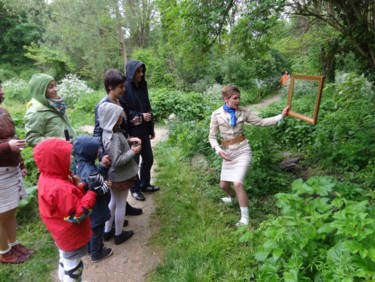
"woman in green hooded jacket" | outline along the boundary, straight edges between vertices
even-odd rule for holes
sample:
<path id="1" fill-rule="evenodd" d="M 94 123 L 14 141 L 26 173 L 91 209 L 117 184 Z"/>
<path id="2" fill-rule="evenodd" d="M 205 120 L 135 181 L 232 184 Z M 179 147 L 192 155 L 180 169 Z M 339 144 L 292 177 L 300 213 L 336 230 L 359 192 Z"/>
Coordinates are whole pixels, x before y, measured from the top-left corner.
<path id="1" fill-rule="evenodd" d="M 58 137 L 65 138 L 64 130 L 68 130 L 70 138 L 75 138 L 76 134 L 69 121 L 66 114 L 66 105 L 64 99 L 59 96 L 57 92 L 56 82 L 52 76 L 40 73 L 33 75 L 29 83 L 30 91 L 33 98 L 28 104 L 28 109 L 24 117 L 25 121 L 26 141 L 28 145 L 34 147 L 44 139 L 52 137 Z"/>

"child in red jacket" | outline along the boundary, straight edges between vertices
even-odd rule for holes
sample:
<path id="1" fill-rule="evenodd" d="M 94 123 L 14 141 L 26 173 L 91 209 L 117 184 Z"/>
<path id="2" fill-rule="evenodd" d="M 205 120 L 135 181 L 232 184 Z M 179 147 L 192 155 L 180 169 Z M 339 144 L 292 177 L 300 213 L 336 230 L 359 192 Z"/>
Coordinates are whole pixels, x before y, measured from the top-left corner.
<path id="1" fill-rule="evenodd" d="M 85 184 L 80 181 L 79 177 L 72 175 L 69 169 L 71 162 L 72 144 L 60 138 L 50 138 L 41 142 L 35 147 L 33 155 L 38 168 L 41 173 L 38 182 L 38 198 L 39 212 L 42 220 L 51 234 L 59 250 L 60 255 L 59 268 L 59 279 L 62 281 L 80 281 L 83 268 L 81 257 L 87 254 L 88 245 L 91 235 L 91 231 L 89 214 L 92 207 L 95 203 L 97 194 L 105 192 L 98 181 L 92 181 L 88 186 L 88 191 L 85 190 Z"/>

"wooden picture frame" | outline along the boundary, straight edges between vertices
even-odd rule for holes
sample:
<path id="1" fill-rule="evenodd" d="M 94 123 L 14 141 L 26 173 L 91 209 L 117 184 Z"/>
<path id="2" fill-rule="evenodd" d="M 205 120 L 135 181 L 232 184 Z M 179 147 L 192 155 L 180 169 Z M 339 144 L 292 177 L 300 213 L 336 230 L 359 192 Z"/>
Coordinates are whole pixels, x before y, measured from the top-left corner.
<path id="1" fill-rule="evenodd" d="M 290 79 L 290 82 L 288 92 L 288 104 L 290 108 L 289 111 L 288 115 L 299 119 L 310 123 L 314 125 L 316 125 L 318 116 L 319 109 L 322 93 L 324 78 L 323 76 L 300 75 L 292 75 Z M 318 84 L 317 91 L 314 108 L 313 115 L 312 117 L 306 115 L 292 110 L 293 109 L 292 105 L 295 82 L 298 80 L 310 82 L 317 82 Z"/>

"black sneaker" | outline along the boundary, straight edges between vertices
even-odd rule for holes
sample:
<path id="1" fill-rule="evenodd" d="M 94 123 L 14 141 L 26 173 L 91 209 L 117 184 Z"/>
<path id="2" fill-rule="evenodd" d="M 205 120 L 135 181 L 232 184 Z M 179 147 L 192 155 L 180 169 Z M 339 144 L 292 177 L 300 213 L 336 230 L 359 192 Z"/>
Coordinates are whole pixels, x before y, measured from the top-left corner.
<path id="1" fill-rule="evenodd" d="M 133 197 L 134 198 L 139 201 L 145 201 L 145 198 L 143 194 L 139 191 L 133 191 L 135 192 L 131 192 L 131 194 Z"/>
<path id="2" fill-rule="evenodd" d="M 123 227 L 127 227 L 129 224 L 128 220 L 126 219 L 124 219 L 123 226 Z M 115 230 L 115 225 L 113 222 L 112 229 L 113 230 Z"/>
<path id="3" fill-rule="evenodd" d="M 107 232 L 104 232 L 103 237 L 103 239 L 105 242 L 110 240 L 114 235 L 115 233 L 115 229 L 113 228 L 112 227 L 111 231 Z"/>
<path id="4" fill-rule="evenodd" d="M 128 230 L 130 231 L 121 231 L 123 232 L 119 235 L 114 235 L 114 241 L 115 245 L 118 245 L 126 241 L 132 237 L 134 233 L 132 230 Z"/>
<path id="5" fill-rule="evenodd" d="M 96 257 L 92 257 L 91 259 L 93 263 L 95 263 L 108 257 L 112 255 L 113 252 L 111 248 L 105 248 L 105 246 L 102 250 L 101 254 L 100 255 Z"/>
<path id="6" fill-rule="evenodd" d="M 146 192 L 155 192 L 160 190 L 160 187 L 159 186 L 149 185 L 149 186 L 141 188 L 141 191 Z"/>
<path id="7" fill-rule="evenodd" d="M 123 227 L 125 227 L 129 225 L 129 224 L 128 220 L 125 219 L 123 223 Z"/>
<path id="8" fill-rule="evenodd" d="M 140 215 L 142 214 L 142 210 L 143 209 L 139 208 L 132 207 L 127 201 L 126 206 L 126 213 L 125 211 L 126 216 L 135 216 Z"/>

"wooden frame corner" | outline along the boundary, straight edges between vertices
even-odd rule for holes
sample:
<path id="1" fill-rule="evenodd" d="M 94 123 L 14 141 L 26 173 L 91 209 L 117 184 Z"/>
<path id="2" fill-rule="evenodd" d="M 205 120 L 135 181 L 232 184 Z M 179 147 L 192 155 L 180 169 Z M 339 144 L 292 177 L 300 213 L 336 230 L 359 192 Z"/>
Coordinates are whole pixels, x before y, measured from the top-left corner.
<path id="1" fill-rule="evenodd" d="M 288 101 L 287 105 L 290 107 L 288 115 L 299 119 L 310 123 L 316 126 L 318 117 L 319 109 L 324 81 L 324 77 L 322 76 L 300 75 L 292 75 L 290 79 L 290 82 L 288 92 Z M 314 112 L 312 117 L 307 116 L 304 114 L 293 111 L 292 108 L 293 95 L 294 91 L 295 80 L 309 81 L 313 81 L 318 82 L 318 87 L 317 94 L 315 99 Z"/>

